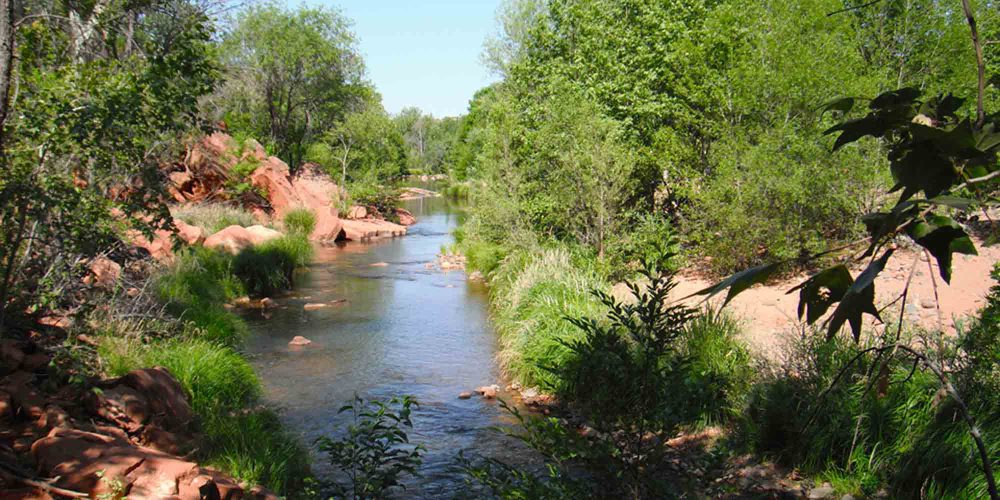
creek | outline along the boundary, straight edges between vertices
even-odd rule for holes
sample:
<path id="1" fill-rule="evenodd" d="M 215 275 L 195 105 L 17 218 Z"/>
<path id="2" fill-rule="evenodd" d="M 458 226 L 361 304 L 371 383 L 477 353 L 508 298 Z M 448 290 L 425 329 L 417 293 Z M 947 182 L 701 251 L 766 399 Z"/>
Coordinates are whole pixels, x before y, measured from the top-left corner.
<path id="1" fill-rule="evenodd" d="M 405 237 L 318 248 L 313 263 L 297 277 L 294 292 L 278 300 L 283 306 L 268 313 L 270 318 L 249 317 L 252 333 L 246 349 L 263 382 L 266 400 L 280 408 L 286 427 L 301 435 L 303 443 L 312 444 L 319 436 L 340 436 L 351 422 L 350 412 L 337 413 L 356 394 L 364 398 L 386 400 L 394 396 L 413 395 L 419 403 L 410 439 L 427 447 L 419 478 L 408 480 L 403 497 L 453 497 L 466 491 L 464 476 L 454 468 L 458 452 L 518 463 L 530 454 L 522 443 L 497 431 L 495 427 L 510 424 L 510 418 L 495 402 L 476 397 L 462 401 L 457 395 L 483 385 L 502 384 L 496 361 L 497 337 L 489 322 L 487 291 L 484 284 L 467 280 L 464 271 L 443 272 L 434 265 L 438 253 L 453 242 L 451 232 L 462 216 L 461 208 L 444 198 L 424 198 L 403 203 L 418 218 Z M 324 457 L 314 452 L 313 471 L 321 479 L 331 479 L 335 473 Z M 287 342 L 298 334 L 312 340 L 312 345 L 291 348 Z M 329 303 L 340 300 L 347 301 L 309 312 L 303 309 L 307 303 Z"/>

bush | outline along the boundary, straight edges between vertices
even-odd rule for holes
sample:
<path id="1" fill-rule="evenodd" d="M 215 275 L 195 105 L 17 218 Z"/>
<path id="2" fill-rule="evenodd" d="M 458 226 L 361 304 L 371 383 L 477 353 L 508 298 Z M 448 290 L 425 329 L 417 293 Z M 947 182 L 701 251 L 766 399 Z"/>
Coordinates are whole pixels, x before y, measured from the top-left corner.
<path id="1" fill-rule="evenodd" d="M 622 278 L 638 273 L 647 262 L 654 262 L 663 271 L 676 271 L 679 267 L 678 259 L 674 257 L 680 250 L 673 225 L 665 215 L 660 213 L 634 215 L 629 229 L 608 247 L 605 258 L 611 277 Z M 663 257 L 671 256 L 668 260 Z"/>
<path id="2" fill-rule="evenodd" d="M 746 418 L 741 422 L 739 440 L 748 443 L 753 451 L 773 456 L 784 463 L 830 481 L 841 491 L 870 497 L 885 485 L 898 498 L 985 498 L 986 486 L 972 439 L 954 401 L 940 392 L 940 383 L 929 371 L 913 370 L 912 358 L 899 355 L 876 360 L 874 354 L 862 355 L 854 365 L 846 366 L 865 345 L 858 347 L 841 340 L 821 341 L 819 333 L 796 344 L 790 353 L 791 365 L 768 377 L 751 391 Z M 989 450 L 1000 450 L 1000 393 L 981 384 L 984 379 L 996 379 L 996 357 L 986 367 L 968 360 L 995 355 L 996 346 L 979 344 L 973 331 L 962 333 L 945 360 L 946 370 L 953 374 L 955 385 L 978 422 Z M 834 378 L 843 369 L 845 374 L 839 384 L 828 390 Z"/>
<path id="3" fill-rule="evenodd" d="M 485 275 L 489 275 L 497 269 L 507 254 L 509 250 L 501 245 L 480 241 L 470 241 L 458 245 L 461 252 L 466 258 L 467 269 L 480 272 Z"/>
<path id="4" fill-rule="evenodd" d="M 280 290 L 292 288 L 294 275 L 296 269 L 307 264 L 313 256 L 313 246 L 303 234 L 290 234 L 241 251 L 233 260 L 233 272 L 241 281 L 248 293 L 258 296 L 268 295 Z"/>
<path id="5" fill-rule="evenodd" d="M 494 320 L 499 336 L 501 348 L 499 356 L 501 367 L 516 380 L 527 386 L 537 385 L 554 386 L 558 380 L 544 367 L 561 366 L 571 353 L 563 342 L 582 337 L 580 330 L 565 320 L 565 317 L 595 317 L 603 314 L 604 308 L 590 291 L 597 289 L 605 289 L 609 286 L 599 278 L 591 258 L 583 257 L 574 259 L 569 250 L 562 248 L 516 250 L 503 261 L 493 274 L 491 296 Z"/>
<path id="6" fill-rule="evenodd" d="M 246 324 L 236 315 L 222 308 L 223 304 L 245 294 L 245 286 L 232 274 L 232 256 L 213 250 L 201 247 L 195 247 L 178 252 L 171 266 L 166 268 L 157 276 L 153 278 L 157 298 L 166 303 L 169 311 L 182 320 L 196 326 L 204 339 L 233 345 L 239 342 L 248 332 Z"/>
<path id="7" fill-rule="evenodd" d="M 286 231 L 292 235 L 300 235 L 308 237 L 312 234 L 316 224 L 316 218 L 315 214 L 312 210 L 303 208 L 289 211 L 284 218 L 284 226 Z"/>
<path id="8" fill-rule="evenodd" d="M 399 201 L 400 191 L 396 188 L 379 184 L 372 182 L 361 182 L 352 184 L 348 190 L 355 204 L 371 208 L 381 215 L 387 220 L 394 222 L 399 222 L 398 216 L 394 210 L 398 207 Z"/>
<path id="9" fill-rule="evenodd" d="M 239 208 L 220 204 L 200 204 L 196 205 L 183 205 L 172 208 L 171 213 L 173 217 L 191 225 L 201 227 L 210 235 L 232 225 L 247 227 L 257 223 L 253 215 Z"/>
<path id="10" fill-rule="evenodd" d="M 880 188 L 886 184 L 884 167 L 880 161 L 872 161 L 861 148 L 844 149 L 839 154 L 836 165 L 830 165 L 829 153 L 817 134 L 778 128 L 769 131 L 752 144 L 742 137 L 735 136 L 715 146 L 716 167 L 711 176 L 697 180 L 684 193 L 691 201 L 682 208 L 685 232 L 691 241 L 695 255 L 711 257 L 708 266 L 719 273 L 728 273 L 757 265 L 823 251 L 837 242 L 857 236 L 863 229 L 858 216 L 874 208 Z"/>
<path id="11" fill-rule="evenodd" d="M 694 423 L 702 425 L 726 425 L 742 414 L 757 372 L 753 358 L 748 348 L 739 338 L 740 326 L 733 318 L 719 311 L 705 310 L 686 325 L 681 351 L 687 362 L 683 376 L 683 395 L 678 397 L 688 406 L 682 413 L 685 423 Z"/>
<path id="12" fill-rule="evenodd" d="M 423 447 L 410 445 L 406 429 L 412 428 L 411 408 L 418 404 L 409 396 L 394 398 L 387 403 L 376 401 L 366 401 L 356 395 L 351 403 L 341 407 L 338 413 L 352 412 L 353 422 L 348 428 L 347 435 L 337 441 L 323 436 L 318 440 L 319 450 L 327 454 L 331 463 L 345 476 L 343 481 L 331 484 L 339 497 L 364 499 L 371 498 L 383 498 L 394 489 L 403 488 L 399 480 L 406 475 L 417 475 L 416 469 L 422 462 Z"/>

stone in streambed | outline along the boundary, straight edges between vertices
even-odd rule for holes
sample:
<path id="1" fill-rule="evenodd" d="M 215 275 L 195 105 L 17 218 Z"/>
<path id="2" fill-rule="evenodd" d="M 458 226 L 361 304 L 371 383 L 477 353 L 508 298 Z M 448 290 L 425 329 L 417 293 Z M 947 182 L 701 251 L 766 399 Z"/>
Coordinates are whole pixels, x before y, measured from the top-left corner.
<path id="1" fill-rule="evenodd" d="M 295 336 L 289 343 L 288 345 L 293 346 L 304 346 L 308 345 L 312 343 L 312 341 L 304 337 L 300 336 Z"/>
<path id="2" fill-rule="evenodd" d="M 308 303 L 303 306 L 303 310 L 308 311 L 313 311 L 321 309 L 327 307 L 327 304 L 321 303 Z"/>
<path id="3" fill-rule="evenodd" d="M 492 399 L 496 398 L 498 391 L 499 393 L 500 387 L 495 384 L 488 386 L 483 386 L 476 389 L 475 392 L 479 394 L 486 399 Z"/>
<path id="4" fill-rule="evenodd" d="M 473 396 L 472 392 L 466 391 L 462 392 L 458 395 L 459 400 L 460 399 L 469 399 Z"/>

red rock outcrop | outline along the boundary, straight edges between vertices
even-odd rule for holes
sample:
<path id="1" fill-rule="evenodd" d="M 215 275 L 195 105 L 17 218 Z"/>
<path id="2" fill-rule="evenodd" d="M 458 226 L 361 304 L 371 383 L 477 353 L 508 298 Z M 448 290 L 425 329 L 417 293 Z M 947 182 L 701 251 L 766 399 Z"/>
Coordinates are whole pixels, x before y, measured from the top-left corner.
<path id="1" fill-rule="evenodd" d="M 0 442 L 11 463 L 34 463 L 39 476 L 53 478 L 52 486 L 86 494 L 93 498 L 120 497 L 139 499 L 159 499 L 163 498 L 196 499 L 277 498 L 258 486 L 247 491 L 231 478 L 215 470 L 202 467 L 178 454 L 192 451 L 192 438 L 189 432 L 194 415 L 180 383 L 164 368 L 136 370 L 118 379 L 96 382 L 101 391 L 91 391 L 69 385 L 50 395 L 42 391 L 35 375 L 24 371 L 26 361 L 44 352 L 32 353 L 16 340 L 3 340 L 0 351 L 10 373 L 0 380 L 0 419 L 4 421 Z M 50 498 L 47 492 L 25 485 L 12 475 L 0 473 L 0 498 Z M 88 397 L 97 398 L 86 404 L 78 403 Z"/>

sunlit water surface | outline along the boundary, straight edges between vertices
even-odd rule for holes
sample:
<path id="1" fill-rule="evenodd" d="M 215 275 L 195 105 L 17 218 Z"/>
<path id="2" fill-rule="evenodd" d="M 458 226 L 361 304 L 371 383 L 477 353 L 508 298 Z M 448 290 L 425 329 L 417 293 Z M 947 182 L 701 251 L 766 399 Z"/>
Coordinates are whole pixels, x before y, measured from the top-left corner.
<path id="1" fill-rule="evenodd" d="M 282 417 L 290 429 L 311 444 L 320 436 L 338 436 L 350 421 L 349 413 L 337 414 L 338 409 L 355 395 L 383 399 L 408 393 L 419 401 L 410 440 L 427 447 L 420 478 L 408 481 L 408 488 L 399 497 L 451 497 L 468 493 L 463 475 L 454 468 L 456 454 L 487 456 L 511 462 L 523 462 L 529 454 L 522 444 L 492 428 L 511 422 L 496 403 L 476 398 L 461 401 L 457 394 L 486 384 L 501 383 L 496 365 L 497 338 L 488 320 L 487 292 L 481 283 L 467 281 L 463 271 L 442 272 L 432 265 L 443 246 L 452 244 L 451 231 L 458 223 L 462 212 L 443 198 L 426 198 L 405 203 L 419 220 L 403 238 L 319 248 L 309 270 L 297 276 L 295 292 L 279 300 L 283 307 L 272 312 L 268 320 L 256 314 L 249 317 L 253 334 L 246 348 L 264 384 L 266 399 L 282 409 Z M 322 479 L 333 478 L 333 469 L 315 452 L 313 471 Z M 306 303 L 328 303 L 342 299 L 347 302 L 312 311 L 302 310 Z M 314 342 L 306 347 L 290 347 L 287 342 L 298 334 Z"/>

